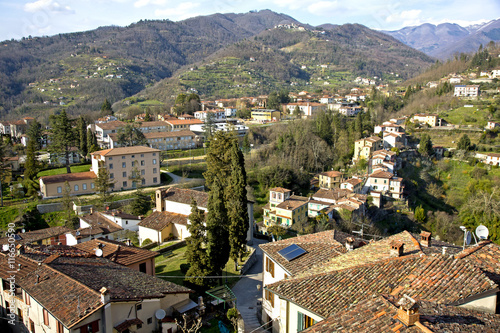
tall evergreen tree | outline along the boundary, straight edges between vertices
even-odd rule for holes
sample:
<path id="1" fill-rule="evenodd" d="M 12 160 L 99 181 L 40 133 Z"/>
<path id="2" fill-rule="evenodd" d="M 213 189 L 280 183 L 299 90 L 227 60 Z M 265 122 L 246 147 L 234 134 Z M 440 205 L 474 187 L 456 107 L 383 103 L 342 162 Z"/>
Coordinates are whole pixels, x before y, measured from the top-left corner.
<path id="1" fill-rule="evenodd" d="M 88 153 L 87 136 L 87 124 L 83 116 L 78 117 L 77 126 L 79 145 L 80 153 L 85 157 L 86 157 Z"/>
<path id="2" fill-rule="evenodd" d="M 423 155 L 426 156 L 430 156 L 433 152 L 432 144 L 430 136 L 428 134 L 424 133 L 421 137 L 420 140 L 419 147 L 418 151 Z"/>
<path id="3" fill-rule="evenodd" d="M 198 208 L 195 200 L 193 200 L 191 204 L 191 213 L 189 217 L 188 231 L 190 232 L 190 236 L 186 240 L 187 249 L 185 255 L 190 267 L 187 272 L 187 276 L 193 276 L 193 278 L 187 278 L 188 281 L 199 286 L 204 286 L 206 281 L 202 277 L 207 275 L 206 256 L 206 251 L 205 247 L 206 239 L 206 229 L 204 225 L 205 216 L 204 211 Z"/>
<path id="4" fill-rule="evenodd" d="M 105 99 L 101 107 L 101 115 L 105 116 L 108 115 L 113 114 L 112 109 L 111 103 L 106 99 Z"/>
<path id="5" fill-rule="evenodd" d="M 114 182 L 110 180 L 110 175 L 108 169 L 102 165 L 102 162 L 101 162 L 98 169 L 97 179 L 95 180 L 95 184 L 96 190 L 100 198 L 100 202 L 102 205 L 111 199 L 111 195 L 109 192 L 113 186 Z"/>
<path id="6" fill-rule="evenodd" d="M 51 137 L 51 147 L 54 152 L 59 153 L 64 155 L 65 165 L 66 165 L 67 173 L 71 173 L 69 156 L 70 150 L 75 143 L 75 135 L 70 121 L 64 108 L 60 115 L 50 116 L 51 128 L 52 132 Z"/>
<path id="7" fill-rule="evenodd" d="M 88 128 L 86 137 L 87 139 L 87 152 L 90 153 L 91 153 L 98 150 L 99 148 L 98 146 L 96 134 L 89 129 Z"/>
<path id="8" fill-rule="evenodd" d="M 203 174 L 206 181 L 206 185 L 210 191 L 215 178 L 220 178 L 221 183 L 225 185 L 230 174 L 231 160 L 231 153 L 232 141 L 237 139 L 236 138 L 233 133 L 228 132 L 218 131 L 213 136 L 210 142 L 210 145 L 206 155 L 207 167 L 207 171 Z"/>
<path id="9" fill-rule="evenodd" d="M 229 186 L 226 187 L 226 204 L 228 213 L 229 225 L 229 232 L 230 254 L 231 259 L 235 262 L 235 270 L 237 265 L 237 260 L 241 259 L 241 255 L 245 250 L 246 239 L 248 228 L 248 221 L 249 219 L 247 207 L 246 172 L 244 166 L 244 157 L 238 146 L 237 142 L 233 141 L 231 152 L 231 174 L 229 180 Z"/>
<path id="10" fill-rule="evenodd" d="M 28 138 L 28 140 L 36 142 L 35 143 L 35 150 L 37 151 L 41 149 L 42 147 L 42 133 L 41 124 L 35 119 L 31 124 L 27 132 Z"/>
<path id="11" fill-rule="evenodd" d="M 35 178 L 37 174 L 38 170 L 38 165 L 36 157 L 36 153 L 37 149 L 36 146 L 36 142 L 30 139 L 28 139 L 26 155 L 24 176 L 25 180 L 31 179 L 29 180 L 31 180 Z"/>
<path id="12" fill-rule="evenodd" d="M 209 275 L 213 275 L 220 276 L 229 258 L 229 233 L 227 211 L 225 206 L 224 197 L 223 185 L 220 179 L 216 177 L 211 185 L 207 208 L 208 210 L 206 222 L 207 236 L 206 251 L 207 249 L 207 266 Z"/>

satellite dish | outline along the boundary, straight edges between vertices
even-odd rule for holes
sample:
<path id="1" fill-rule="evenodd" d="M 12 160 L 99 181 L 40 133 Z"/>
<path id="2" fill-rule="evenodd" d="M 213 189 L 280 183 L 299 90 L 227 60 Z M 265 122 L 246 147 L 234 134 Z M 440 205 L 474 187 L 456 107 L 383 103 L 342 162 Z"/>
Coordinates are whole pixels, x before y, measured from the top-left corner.
<path id="1" fill-rule="evenodd" d="M 471 238 L 472 236 L 470 231 L 467 231 L 465 235 L 465 241 L 466 245 L 469 245 L 471 241 Z"/>
<path id="2" fill-rule="evenodd" d="M 96 249 L 95 253 L 97 257 L 102 257 L 103 253 L 104 252 L 100 249 Z"/>
<path id="3" fill-rule="evenodd" d="M 9 250 L 9 245 L 7 244 L 3 244 L 2 249 L 2 250 L 6 252 L 7 251 Z"/>
<path id="4" fill-rule="evenodd" d="M 161 320 L 166 317 L 166 312 L 162 309 L 158 309 L 155 313 L 155 317 L 159 320 Z"/>
<path id="5" fill-rule="evenodd" d="M 80 231 L 76 231 L 76 236 L 80 236 Z"/>
<path id="6" fill-rule="evenodd" d="M 488 238 L 489 232 L 489 231 L 487 227 L 483 225 L 481 225 L 477 227 L 475 232 L 477 236 L 480 240 L 485 240 Z"/>

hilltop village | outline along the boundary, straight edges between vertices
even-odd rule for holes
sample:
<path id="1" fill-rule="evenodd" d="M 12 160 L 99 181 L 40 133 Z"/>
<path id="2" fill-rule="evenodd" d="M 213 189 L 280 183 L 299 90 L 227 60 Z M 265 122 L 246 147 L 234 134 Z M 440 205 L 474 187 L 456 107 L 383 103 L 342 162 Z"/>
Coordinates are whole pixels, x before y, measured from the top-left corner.
<path id="1" fill-rule="evenodd" d="M 79 113 L 65 110 L 75 99 L 54 97 L 34 102 L 58 109 L 47 116 L 13 114 L 0 122 L 0 231 L 0 332 L 74 333 L 111 332 L 328 332 L 498 332 L 500 325 L 500 83 L 500 49 L 494 43 L 472 55 L 462 55 L 446 63 L 433 65 L 417 77 L 404 80 L 394 71 L 383 76 L 346 74 L 333 85 L 327 72 L 338 64 L 301 65 L 301 70 L 314 69 L 316 75 L 299 89 L 294 80 L 265 95 L 216 98 L 187 85 L 167 101 L 141 95 L 102 102 L 101 108 Z M 85 81 L 101 75 L 108 81 L 124 79 L 130 72 L 114 63 L 85 74 Z M 62 84 L 77 90 L 79 83 L 53 77 L 46 87 L 39 82 L 28 83 L 29 90 L 57 95 Z M 323 29 L 309 30 L 299 24 L 279 24 L 269 31 L 308 33 L 315 38 L 329 36 Z M 200 67 L 192 66 L 185 75 L 200 75 Z M 259 59 L 248 57 L 249 64 Z"/>

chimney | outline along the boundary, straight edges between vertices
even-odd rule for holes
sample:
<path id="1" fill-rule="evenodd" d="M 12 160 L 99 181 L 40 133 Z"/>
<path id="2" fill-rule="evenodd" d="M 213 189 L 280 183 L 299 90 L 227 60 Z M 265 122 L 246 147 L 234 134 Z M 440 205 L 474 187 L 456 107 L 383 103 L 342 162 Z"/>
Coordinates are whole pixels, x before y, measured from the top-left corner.
<path id="1" fill-rule="evenodd" d="M 354 245 L 355 239 L 352 237 L 348 237 L 347 236 L 345 245 L 347 250 L 350 251 L 354 250 Z"/>
<path id="2" fill-rule="evenodd" d="M 401 257 L 403 255 L 404 251 L 404 243 L 400 241 L 392 241 L 390 244 L 391 250 L 390 248 L 390 252 L 391 256 L 397 257 Z"/>
<path id="3" fill-rule="evenodd" d="M 421 235 L 421 242 L 420 242 L 422 246 L 427 247 L 431 247 L 431 234 L 430 232 L 422 231 L 420 235 Z"/>
<path id="4" fill-rule="evenodd" d="M 132 243 L 130 239 L 126 239 L 125 242 L 126 245 L 128 246 L 132 246 Z"/>
<path id="5" fill-rule="evenodd" d="M 93 207 L 90 207 L 90 214 L 93 214 Z"/>
<path id="6" fill-rule="evenodd" d="M 447 251 L 447 247 L 442 247 L 442 255 L 446 255 Z"/>
<path id="7" fill-rule="evenodd" d="M 19 255 L 24 254 L 25 250 L 23 245 L 22 244 L 18 244 L 16 247 L 16 254 Z"/>
<path id="8" fill-rule="evenodd" d="M 101 294 L 101 302 L 102 304 L 106 304 L 109 303 L 110 299 L 110 297 L 108 289 L 105 287 L 103 287 L 99 290 Z"/>
<path id="9" fill-rule="evenodd" d="M 397 317 L 406 327 L 415 325 L 415 323 L 419 321 L 419 304 L 417 301 L 406 295 L 400 299 L 396 305 L 399 307 L 398 310 Z"/>

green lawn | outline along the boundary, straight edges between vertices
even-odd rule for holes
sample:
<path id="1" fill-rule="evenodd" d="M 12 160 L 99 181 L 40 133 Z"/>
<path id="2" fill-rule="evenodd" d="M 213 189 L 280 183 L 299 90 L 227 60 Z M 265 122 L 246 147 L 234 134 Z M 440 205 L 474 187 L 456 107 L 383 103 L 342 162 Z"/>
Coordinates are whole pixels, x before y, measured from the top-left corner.
<path id="1" fill-rule="evenodd" d="M 205 162 L 201 163 L 180 165 L 174 163 L 168 165 L 168 170 L 178 176 L 190 178 L 203 178 L 203 174 L 206 170 L 207 166 Z"/>
<path id="2" fill-rule="evenodd" d="M 64 167 L 62 168 L 52 169 L 41 171 L 37 174 L 37 178 L 38 177 L 53 175 L 65 174 L 66 172 L 66 168 Z M 86 164 L 84 165 L 79 165 L 71 166 L 70 168 L 72 173 L 74 173 L 90 171 L 91 165 L 92 164 Z"/>
<path id="3" fill-rule="evenodd" d="M 448 148 L 456 148 L 458 142 L 461 136 L 465 134 L 470 138 L 472 144 L 479 144 L 479 140 L 481 136 L 481 132 L 464 131 L 452 130 L 454 131 L 446 130 L 420 130 L 415 133 L 415 137 L 420 138 L 423 133 L 429 134 L 433 145 L 442 146 Z"/>
<path id="4" fill-rule="evenodd" d="M 168 277 L 162 277 L 164 279 L 171 282 L 182 285 L 183 281 L 184 274 L 181 272 L 180 267 L 181 264 L 186 264 L 187 262 L 185 255 L 187 248 L 186 246 L 172 251 L 172 255 L 167 258 L 165 258 L 161 255 L 155 258 L 156 275 L 160 277 L 163 275 Z M 234 261 L 230 259 L 227 264 L 224 270 L 223 275 L 228 277 L 227 284 L 230 286 L 234 285 L 238 280 L 237 278 L 231 278 L 239 275 L 239 273 L 234 270 Z"/>
<path id="5" fill-rule="evenodd" d="M 471 125 L 482 128 L 486 125 L 489 113 L 486 106 L 479 105 L 475 105 L 472 107 L 460 107 L 456 109 L 450 111 L 440 112 L 439 116 L 444 119 L 449 123 L 457 125 Z"/>

